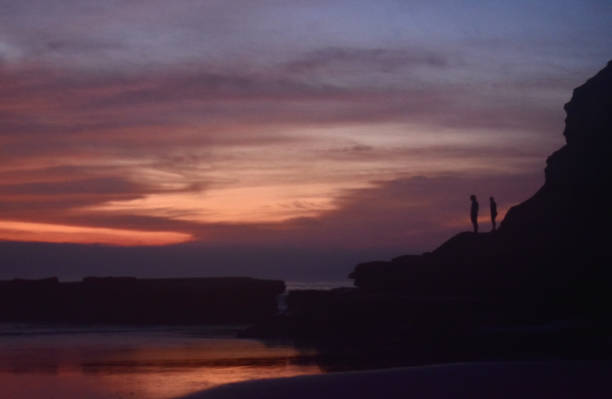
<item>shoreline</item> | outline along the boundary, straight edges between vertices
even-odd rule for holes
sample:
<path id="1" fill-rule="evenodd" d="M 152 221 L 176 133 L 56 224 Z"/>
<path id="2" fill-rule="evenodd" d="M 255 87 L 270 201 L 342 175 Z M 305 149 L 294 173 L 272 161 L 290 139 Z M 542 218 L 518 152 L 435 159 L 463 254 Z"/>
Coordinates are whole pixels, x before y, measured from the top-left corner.
<path id="1" fill-rule="evenodd" d="M 609 377 L 612 373 L 612 361 L 539 361 L 535 362 L 492 362 L 460 363 L 361 371 L 344 372 L 273 379 L 256 380 L 224 385 L 182 397 L 181 399 L 278 399 L 285 398 L 298 399 L 315 398 L 320 399 L 343 398 L 383 398 L 387 399 L 404 398 L 463 398 L 467 399 L 516 398 L 612 398 L 612 388 L 609 383 Z"/>

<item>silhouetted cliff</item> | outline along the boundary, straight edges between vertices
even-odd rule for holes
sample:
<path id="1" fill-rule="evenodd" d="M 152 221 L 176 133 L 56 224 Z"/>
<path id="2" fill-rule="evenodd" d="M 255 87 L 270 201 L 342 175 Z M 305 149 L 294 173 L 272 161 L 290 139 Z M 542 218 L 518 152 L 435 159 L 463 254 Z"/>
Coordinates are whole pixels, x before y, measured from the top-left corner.
<path id="1" fill-rule="evenodd" d="M 127 277 L 123 278 L 86 278 L 80 282 L 60 282 L 56 279 L 0 281 L 0 321 L 92 323 L 161 324 L 232 323 L 248 323 L 271 317 L 277 312 L 276 297 L 286 289 L 282 281 L 234 277 L 228 278 L 141 279 Z"/>
<path id="2" fill-rule="evenodd" d="M 564 135 L 568 143 L 548 158 L 545 172 L 546 180 L 544 186 L 530 199 L 510 209 L 497 232 L 483 234 L 461 233 L 447 241 L 434 251 L 418 256 L 403 256 L 388 262 L 372 262 L 358 265 L 350 276 L 360 289 L 372 291 L 398 291 L 417 296 L 460 296 L 517 303 L 521 302 L 530 307 L 541 307 L 543 319 L 565 316 L 591 317 L 592 311 L 603 315 L 602 301 L 610 299 L 611 254 L 607 246 L 612 212 L 608 209 L 612 201 L 612 191 L 607 187 L 612 178 L 612 61 L 603 70 L 574 91 L 571 101 L 564 106 L 567 114 Z M 545 314 L 555 308 L 555 313 Z"/>

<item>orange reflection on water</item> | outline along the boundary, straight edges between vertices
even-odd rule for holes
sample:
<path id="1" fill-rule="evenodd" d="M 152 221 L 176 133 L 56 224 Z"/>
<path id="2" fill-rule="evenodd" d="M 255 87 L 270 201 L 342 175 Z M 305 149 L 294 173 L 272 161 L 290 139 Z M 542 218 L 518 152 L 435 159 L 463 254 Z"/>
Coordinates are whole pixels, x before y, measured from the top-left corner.
<path id="1" fill-rule="evenodd" d="M 0 338 L 0 384 L 3 398 L 20 399 L 46 399 L 51 398 L 74 399 L 101 399 L 138 398 L 165 399 L 174 398 L 222 384 L 255 379 L 284 377 L 320 373 L 320 369 L 314 362 L 314 353 L 300 352 L 289 346 L 267 346 L 259 341 L 228 338 L 206 338 L 177 335 L 149 335 L 139 332 L 126 334 L 96 334 L 23 338 Z"/>

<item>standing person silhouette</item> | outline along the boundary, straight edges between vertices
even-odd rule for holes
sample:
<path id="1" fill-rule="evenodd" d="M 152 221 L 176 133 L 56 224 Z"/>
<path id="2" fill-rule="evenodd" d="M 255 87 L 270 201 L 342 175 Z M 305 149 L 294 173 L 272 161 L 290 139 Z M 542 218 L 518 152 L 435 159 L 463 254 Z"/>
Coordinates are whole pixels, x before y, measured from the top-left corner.
<path id="1" fill-rule="evenodd" d="M 496 223 L 497 209 L 497 205 L 495 201 L 494 197 L 490 197 L 490 210 L 492 226 L 492 231 L 496 231 Z"/>
<path id="2" fill-rule="evenodd" d="M 474 233 L 478 233 L 478 219 L 479 205 L 478 203 L 475 195 L 471 195 L 470 197 L 471 201 L 471 211 L 470 213 L 472 225 L 473 225 Z"/>

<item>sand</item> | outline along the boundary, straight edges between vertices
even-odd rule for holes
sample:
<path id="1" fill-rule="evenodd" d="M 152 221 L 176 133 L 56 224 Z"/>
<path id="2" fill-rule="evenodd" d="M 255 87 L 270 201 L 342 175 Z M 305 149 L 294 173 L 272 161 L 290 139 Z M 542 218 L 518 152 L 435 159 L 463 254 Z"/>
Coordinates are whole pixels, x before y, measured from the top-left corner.
<path id="1" fill-rule="evenodd" d="M 581 398 L 612 398 L 612 362 L 582 361 L 571 362 L 557 361 L 553 362 L 529 362 L 469 363 L 353 372 L 335 373 L 253 381 L 225 385 L 184 397 L 191 399 L 277 399 L 378 398 L 382 399 L 409 398 L 427 399 L 450 398 L 490 399 L 497 398 Z"/>

